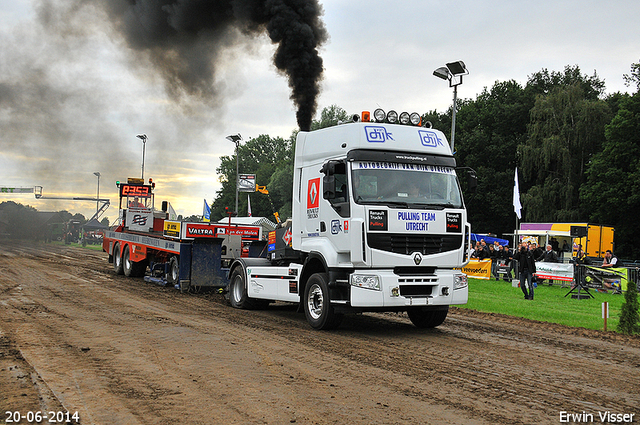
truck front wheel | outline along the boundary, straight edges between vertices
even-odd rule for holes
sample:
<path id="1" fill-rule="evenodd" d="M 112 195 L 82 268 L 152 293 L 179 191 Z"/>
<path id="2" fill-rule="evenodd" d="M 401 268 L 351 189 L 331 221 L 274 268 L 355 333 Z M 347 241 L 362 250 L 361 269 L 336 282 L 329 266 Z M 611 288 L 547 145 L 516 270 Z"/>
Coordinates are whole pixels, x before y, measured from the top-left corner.
<path id="1" fill-rule="evenodd" d="M 229 291 L 228 293 L 229 301 L 232 307 L 240 309 L 249 308 L 247 291 L 245 281 L 245 276 L 241 267 L 237 267 L 232 273 L 229 285 Z"/>
<path id="2" fill-rule="evenodd" d="M 411 321 L 416 327 L 421 328 L 433 328 L 438 326 L 442 324 L 446 318 L 448 313 L 448 305 L 446 308 L 439 310 L 408 310 L 407 313 Z"/>
<path id="3" fill-rule="evenodd" d="M 320 330 L 326 330 L 333 329 L 339 326 L 343 318 L 343 314 L 336 313 L 330 302 L 329 280 L 327 273 L 314 273 L 309 279 L 305 287 L 303 302 L 303 306 L 308 323 L 314 328 Z"/>
<path id="4" fill-rule="evenodd" d="M 246 281 L 246 276 L 242 267 L 236 267 L 231 275 L 227 296 L 230 304 L 232 307 L 240 309 L 259 309 L 266 308 L 270 304 L 268 300 L 257 299 L 248 297 Z"/>
<path id="5" fill-rule="evenodd" d="M 113 259 L 114 271 L 116 275 L 122 275 L 124 272 L 123 268 L 122 257 L 120 248 L 120 244 L 116 244 L 114 248 L 113 249 Z"/>

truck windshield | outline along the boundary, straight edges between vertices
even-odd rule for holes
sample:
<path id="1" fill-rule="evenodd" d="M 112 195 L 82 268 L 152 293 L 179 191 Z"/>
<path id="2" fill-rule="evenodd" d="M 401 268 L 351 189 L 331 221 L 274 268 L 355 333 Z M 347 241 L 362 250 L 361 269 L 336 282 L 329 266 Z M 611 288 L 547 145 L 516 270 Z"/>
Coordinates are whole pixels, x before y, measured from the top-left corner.
<path id="1" fill-rule="evenodd" d="M 462 198 L 455 170 L 449 167 L 415 164 L 356 161 L 352 163 L 352 191 L 355 202 L 359 204 L 386 204 L 392 206 L 456 208 L 463 208 Z"/>

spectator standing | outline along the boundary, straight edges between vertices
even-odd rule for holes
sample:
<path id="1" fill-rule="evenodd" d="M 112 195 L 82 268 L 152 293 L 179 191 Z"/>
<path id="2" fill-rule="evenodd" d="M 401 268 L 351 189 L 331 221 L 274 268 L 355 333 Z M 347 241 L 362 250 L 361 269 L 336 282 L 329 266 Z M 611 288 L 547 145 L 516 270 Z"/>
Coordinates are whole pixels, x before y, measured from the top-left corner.
<path id="1" fill-rule="evenodd" d="M 546 247 L 546 251 L 544 251 L 542 255 L 538 258 L 535 260 L 539 261 L 551 263 L 557 263 L 558 261 L 558 257 L 556 253 L 552 248 L 552 244 L 548 244 Z M 537 282 L 540 284 L 544 283 L 544 279 L 542 279 Z M 554 281 L 550 280 L 549 284 L 552 284 L 553 282 Z"/>
<path id="2" fill-rule="evenodd" d="M 512 255 L 508 246 L 501 246 L 501 251 L 499 252 L 501 260 L 502 260 L 504 265 L 509 267 L 507 274 L 504 278 L 505 281 L 509 281 L 511 277 L 511 272 L 512 266 L 511 262 L 512 258 Z"/>
<path id="3" fill-rule="evenodd" d="M 535 243 L 532 243 L 530 249 L 535 259 L 537 260 L 542 257 L 544 253 L 543 249 Z"/>
<path id="4" fill-rule="evenodd" d="M 574 281 L 572 284 L 571 289 L 574 289 L 579 281 L 583 278 L 584 274 L 584 265 L 588 263 L 588 260 L 586 254 L 583 250 L 582 244 L 578 244 L 578 249 L 575 256 L 574 263 Z"/>
<path id="5" fill-rule="evenodd" d="M 524 299 L 529 300 L 533 300 L 534 294 L 533 275 L 536 271 L 535 260 L 532 251 L 527 249 L 527 245 L 522 243 L 518 251 L 514 254 L 513 258 L 518 261 L 519 266 L 518 266 L 520 278 L 520 287 L 524 294 Z"/>
<path id="6" fill-rule="evenodd" d="M 581 244 L 579 244 L 578 247 L 575 258 L 575 264 L 580 265 L 588 264 L 588 260 L 586 254 L 583 250 L 583 248 Z"/>
<path id="7" fill-rule="evenodd" d="M 476 246 L 476 252 L 475 250 L 476 256 L 477 259 L 482 260 L 488 257 L 488 253 L 484 248 L 482 245 L 482 243 L 478 243 Z"/>
<path id="8" fill-rule="evenodd" d="M 489 257 L 488 257 L 491 261 L 491 273 L 496 280 L 498 278 L 496 274 L 497 263 L 498 257 L 498 252 L 495 250 L 494 245 L 489 245 Z"/>

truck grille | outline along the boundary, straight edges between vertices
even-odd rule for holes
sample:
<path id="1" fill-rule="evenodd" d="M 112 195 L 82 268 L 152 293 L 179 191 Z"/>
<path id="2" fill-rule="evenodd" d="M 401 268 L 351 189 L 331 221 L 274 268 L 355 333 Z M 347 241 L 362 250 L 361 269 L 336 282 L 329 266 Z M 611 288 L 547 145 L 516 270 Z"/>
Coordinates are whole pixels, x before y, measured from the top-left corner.
<path id="1" fill-rule="evenodd" d="M 450 251 L 460 248 L 462 244 L 462 235 L 413 235 L 399 234 L 377 233 L 368 233 L 367 238 L 368 246 L 371 248 L 395 253 L 408 255 L 415 252 L 419 252 L 425 255 Z"/>

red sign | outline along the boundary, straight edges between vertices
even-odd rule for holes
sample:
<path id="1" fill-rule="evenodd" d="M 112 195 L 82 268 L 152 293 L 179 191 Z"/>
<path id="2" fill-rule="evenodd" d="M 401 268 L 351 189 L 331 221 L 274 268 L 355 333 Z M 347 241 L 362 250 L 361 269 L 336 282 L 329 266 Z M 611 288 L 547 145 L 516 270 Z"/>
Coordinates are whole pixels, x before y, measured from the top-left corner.
<path id="1" fill-rule="evenodd" d="M 319 200 L 320 182 L 320 178 L 316 178 L 308 181 L 308 190 L 307 205 L 307 209 L 315 208 L 319 208 Z"/>
<path id="2" fill-rule="evenodd" d="M 138 185 L 120 184 L 120 196 L 123 197 L 129 196 L 130 197 L 138 197 L 147 198 L 151 197 L 151 191 L 152 187 L 147 185 Z"/>
<path id="3" fill-rule="evenodd" d="M 291 228 L 288 228 L 284 234 L 282 238 L 285 243 L 287 246 L 291 246 L 292 238 L 292 233 Z"/>
<path id="4" fill-rule="evenodd" d="M 241 235 L 243 240 L 259 240 L 260 236 L 260 227 L 254 226 L 236 226 L 214 225 L 194 223 L 186 223 L 186 238 L 210 238 L 221 237 L 225 235 Z"/>

